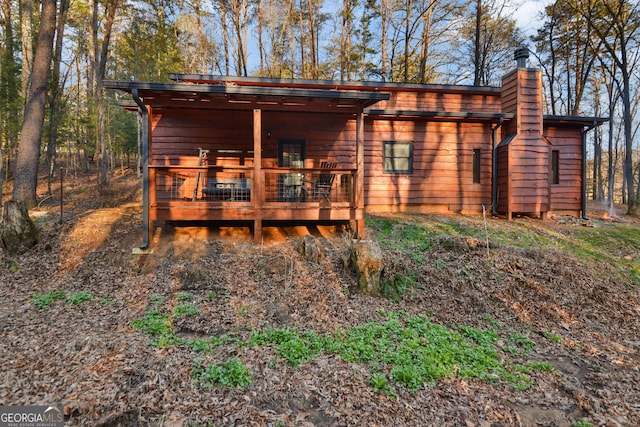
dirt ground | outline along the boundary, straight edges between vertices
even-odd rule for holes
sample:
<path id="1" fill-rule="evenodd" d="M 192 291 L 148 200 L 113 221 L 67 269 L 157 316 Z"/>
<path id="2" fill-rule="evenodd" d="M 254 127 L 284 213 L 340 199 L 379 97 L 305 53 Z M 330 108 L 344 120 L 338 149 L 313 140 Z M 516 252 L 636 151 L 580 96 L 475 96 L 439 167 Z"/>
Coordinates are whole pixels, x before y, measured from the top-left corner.
<path id="1" fill-rule="evenodd" d="M 141 214 L 139 184 L 134 175 L 114 176 L 109 190 L 100 193 L 89 180 L 67 180 L 61 222 L 59 196 L 48 197 L 31 215 L 42 230 L 40 243 L 26 254 L 0 260 L 0 405 L 40 405 L 63 402 L 68 425 L 99 426 L 514 426 L 570 426 L 575 425 L 640 426 L 640 295 L 636 284 L 614 282 L 606 264 L 589 268 L 558 251 L 511 248 L 469 251 L 439 247 L 425 254 L 424 290 L 409 294 L 400 302 L 363 295 L 355 290 L 355 277 L 345 266 L 349 241 L 339 229 L 330 226 L 265 228 L 264 244 L 254 244 L 248 229 L 241 227 L 213 227 L 163 223 L 155 232 L 152 253 L 132 254 L 141 241 Z M 505 384 L 449 378 L 414 392 L 399 389 L 396 399 L 375 392 L 367 382 L 363 366 L 346 362 L 334 355 L 325 355 L 294 368 L 276 359 L 270 347 L 222 347 L 209 358 L 239 357 L 253 373 L 253 382 L 243 390 L 220 387 L 203 388 L 193 380 L 193 363 L 201 355 L 181 346 L 152 347 L 148 336 L 130 327 L 155 298 L 170 313 L 184 292 L 195 296 L 200 312 L 195 316 L 171 320 L 179 337 L 221 337 L 232 333 L 244 339 L 254 330 L 272 327 L 324 333 L 365 323 L 383 310 L 429 315 L 433 321 L 446 325 L 464 324 L 482 328 L 494 321 L 514 331 L 524 331 L 536 345 L 535 360 L 553 363 L 556 372 L 533 372 L 533 385 L 523 392 Z M 32 296 L 54 290 L 90 294 L 95 299 L 76 305 L 56 302 L 45 308 L 35 307 Z M 317 263 L 310 263 L 295 250 L 302 235 L 314 234 L 323 254 Z M 633 222 L 619 211 L 612 216 L 602 207 L 593 205 L 590 214 L 594 221 Z M 560 233 L 576 225 L 526 219 L 515 221 L 538 221 L 536 226 Z M 626 248 L 620 257 L 640 258 L 640 248 Z M 482 218 L 468 217 L 469 227 L 482 227 Z M 412 216 L 411 220 L 432 223 L 441 218 Z M 563 339 L 555 344 L 544 336 L 550 333 Z M 385 253 L 392 265 L 394 253 Z"/>

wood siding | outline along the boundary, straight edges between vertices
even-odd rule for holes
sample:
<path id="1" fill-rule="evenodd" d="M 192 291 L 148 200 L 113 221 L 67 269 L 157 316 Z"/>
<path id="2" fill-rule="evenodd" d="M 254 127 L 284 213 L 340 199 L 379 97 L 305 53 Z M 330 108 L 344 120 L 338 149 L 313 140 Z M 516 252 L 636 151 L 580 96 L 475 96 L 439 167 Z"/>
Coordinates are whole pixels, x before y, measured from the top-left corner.
<path id="1" fill-rule="evenodd" d="M 582 208 L 582 197 L 581 193 L 582 177 L 582 152 L 583 148 L 582 139 L 582 130 L 575 127 L 549 127 L 545 128 L 545 134 L 551 144 L 551 150 L 557 150 L 559 157 L 559 184 L 551 184 L 551 211 L 568 211 L 572 213 L 579 212 Z"/>
<path id="2" fill-rule="evenodd" d="M 543 118 L 541 72 L 536 69 L 519 68 L 503 78 L 502 102 L 503 112 L 515 112 L 516 118 L 503 129 L 506 135 L 517 134 L 508 144 L 500 146 L 498 154 L 498 209 L 509 216 L 513 213 L 531 213 L 544 214 L 550 210 L 550 180 L 551 150 L 549 141 L 543 136 Z"/>
<path id="3" fill-rule="evenodd" d="M 491 202 L 491 130 L 489 125 L 476 123 L 415 121 L 401 120 L 374 120 L 368 122 L 365 128 L 366 154 L 365 181 L 366 204 L 368 209 L 378 211 L 386 209 L 396 211 L 428 210 L 429 205 L 436 208 L 440 206 L 452 211 L 461 211 L 465 210 L 482 211 L 482 205 L 489 206 Z M 383 148 L 385 141 L 406 142 L 413 142 L 413 172 L 409 174 L 384 173 Z M 473 149 L 481 149 L 480 164 L 481 183 L 473 183 Z"/>
<path id="4" fill-rule="evenodd" d="M 500 113 L 500 93 L 496 92 L 482 93 L 465 92 L 457 93 L 447 93 L 440 91 L 419 91 L 391 91 L 389 100 L 379 102 L 375 104 L 375 109 L 416 111 L 459 112 L 476 112 L 480 111 L 490 113 Z"/>
<path id="5" fill-rule="evenodd" d="M 175 165 L 194 166 L 198 164 L 198 148 L 210 150 L 208 157 L 209 165 L 226 166 L 253 166 L 253 116 L 251 111 L 230 111 L 226 110 L 190 111 L 188 116 L 178 110 L 168 110 L 153 118 L 152 127 L 151 165 Z M 321 161 L 329 160 L 337 162 L 340 168 L 355 168 L 355 115 L 307 113 L 262 112 L 262 150 L 263 167 L 276 167 L 278 156 L 278 139 L 300 139 L 306 141 L 307 167 L 319 167 Z"/>

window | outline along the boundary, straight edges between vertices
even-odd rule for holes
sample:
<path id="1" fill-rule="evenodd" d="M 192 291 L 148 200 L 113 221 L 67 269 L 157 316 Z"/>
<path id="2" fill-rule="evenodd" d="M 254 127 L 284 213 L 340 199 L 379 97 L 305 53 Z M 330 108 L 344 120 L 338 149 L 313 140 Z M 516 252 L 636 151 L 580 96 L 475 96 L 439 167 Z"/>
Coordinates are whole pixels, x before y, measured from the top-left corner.
<path id="1" fill-rule="evenodd" d="M 413 143 L 409 142 L 384 142 L 384 173 L 405 173 L 409 174 L 413 172 L 412 162 L 413 164 Z"/>
<path id="2" fill-rule="evenodd" d="M 480 183 L 480 164 L 481 150 L 479 149 L 474 149 L 473 152 L 473 183 Z"/>
<path id="3" fill-rule="evenodd" d="M 559 151 L 555 150 L 552 151 L 551 168 L 551 183 L 554 184 L 559 184 L 560 179 L 559 178 Z"/>

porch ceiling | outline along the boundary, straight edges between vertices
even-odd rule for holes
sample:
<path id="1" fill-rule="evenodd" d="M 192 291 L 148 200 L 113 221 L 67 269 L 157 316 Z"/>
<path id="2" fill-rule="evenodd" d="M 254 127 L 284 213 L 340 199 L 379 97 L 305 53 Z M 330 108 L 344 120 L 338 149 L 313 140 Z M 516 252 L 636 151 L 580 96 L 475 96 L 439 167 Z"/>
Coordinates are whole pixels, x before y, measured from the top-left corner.
<path id="1" fill-rule="evenodd" d="M 167 108 L 226 109 L 251 109 L 305 111 L 357 112 L 381 100 L 389 99 L 389 94 L 380 92 L 339 90 L 267 87 L 258 87 L 210 84 L 129 82 L 123 81 L 104 81 L 104 88 L 119 90 L 130 93 L 136 89 L 140 97 L 144 98 L 144 103 L 155 108 Z"/>

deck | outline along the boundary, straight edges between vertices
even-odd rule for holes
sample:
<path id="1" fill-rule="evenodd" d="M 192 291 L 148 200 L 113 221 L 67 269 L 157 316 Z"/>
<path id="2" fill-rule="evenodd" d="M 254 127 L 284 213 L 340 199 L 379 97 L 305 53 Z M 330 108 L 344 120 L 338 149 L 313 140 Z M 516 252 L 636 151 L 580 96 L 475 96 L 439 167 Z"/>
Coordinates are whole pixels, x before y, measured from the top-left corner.
<path id="1" fill-rule="evenodd" d="M 209 221 L 228 220 L 252 222 L 256 240 L 260 239 L 261 221 L 350 221 L 363 219 L 362 209 L 357 209 L 355 202 L 355 169 L 341 168 L 259 168 L 259 179 L 255 179 L 256 168 L 243 166 L 228 167 L 222 166 L 167 166 L 149 165 L 149 212 L 151 221 L 162 220 L 189 221 L 198 220 Z"/>

